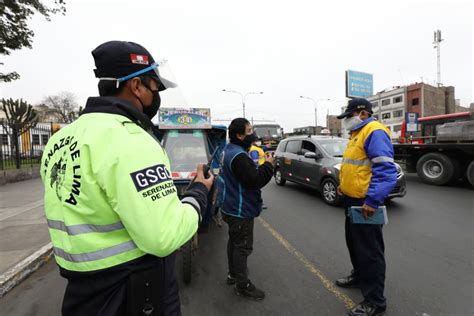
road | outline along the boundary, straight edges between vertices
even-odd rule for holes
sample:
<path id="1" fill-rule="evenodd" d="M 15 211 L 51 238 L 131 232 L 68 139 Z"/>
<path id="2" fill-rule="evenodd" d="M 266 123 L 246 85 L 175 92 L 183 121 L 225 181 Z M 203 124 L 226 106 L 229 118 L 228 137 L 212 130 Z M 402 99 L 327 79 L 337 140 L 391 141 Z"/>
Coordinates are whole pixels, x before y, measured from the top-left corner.
<path id="1" fill-rule="evenodd" d="M 259 302 L 247 301 L 234 295 L 231 287 L 225 284 L 226 268 L 225 248 L 227 231 L 225 227 L 212 226 L 209 233 L 199 235 L 200 248 L 195 258 L 193 279 L 190 285 L 180 284 L 183 315 L 345 315 L 346 308 L 362 300 L 358 289 L 341 289 L 333 286 L 333 280 L 348 273 L 351 268 L 343 234 L 344 215 L 342 209 L 326 206 L 316 192 L 291 183 L 281 188 L 272 182 L 264 189 L 264 199 L 268 207 L 256 222 L 254 252 L 249 260 L 250 276 L 254 283 L 266 291 L 266 300 Z M 422 184 L 416 176 L 409 175 L 407 179 L 408 191 L 407 196 L 389 203 L 389 224 L 384 229 L 386 248 L 387 270 L 386 291 L 389 315 L 473 315 L 473 236 L 474 190 L 462 184 L 452 187 L 438 187 Z M 60 315 L 60 306 L 65 284 L 64 280 L 60 278 L 54 262 L 50 262 L 0 300 L 0 315 Z M 181 275 L 178 259 L 178 274 Z"/>

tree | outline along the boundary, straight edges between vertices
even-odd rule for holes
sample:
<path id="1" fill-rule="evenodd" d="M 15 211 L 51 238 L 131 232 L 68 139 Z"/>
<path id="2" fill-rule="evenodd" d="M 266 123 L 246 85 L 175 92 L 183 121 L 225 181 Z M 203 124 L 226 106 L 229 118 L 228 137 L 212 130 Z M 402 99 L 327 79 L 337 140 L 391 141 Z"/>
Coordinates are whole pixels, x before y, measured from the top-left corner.
<path id="1" fill-rule="evenodd" d="M 27 22 L 35 13 L 39 13 L 45 17 L 47 21 L 50 21 L 50 15 L 60 13 L 64 15 L 66 11 L 64 0 L 54 0 L 54 6 L 50 7 L 46 6 L 39 0 L 0 0 L 0 55 L 10 55 L 12 51 L 24 48 L 32 48 L 32 41 L 35 33 L 28 27 Z M 8 82 L 19 79 L 20 75 L 16 72 L 6 73 L 0 73 L 0 82 Z"/>
<path id="2" fill-rule="evenodd" d="M 70 92 L 61 92 L 60 94 L 51 96 L 47 96 L 41 103 L 46 106 L 50 109 L 50 113 L 54 114 L 57 118 L 58 122 L 65 123 L 70 123 L 74 121 L 78 117 L 79 113 L 78 105 L 74 94 Z"/>
<path id="3" fill-rule="evenodd" d="M 21 99 L 20 100 L 6 99 L 1 99 L 1 109 L 5 114 L 6 118 L 1 120 L 1 123 L 4 131 L 9 135 L 12 142 L 12 147 L 16 160 L 16 167 L 20 169 L 20 157 L 19 144 L 18 140 L 21 134 L 36 126 L 38 122 L 38 115 L 31 105 Z"/>

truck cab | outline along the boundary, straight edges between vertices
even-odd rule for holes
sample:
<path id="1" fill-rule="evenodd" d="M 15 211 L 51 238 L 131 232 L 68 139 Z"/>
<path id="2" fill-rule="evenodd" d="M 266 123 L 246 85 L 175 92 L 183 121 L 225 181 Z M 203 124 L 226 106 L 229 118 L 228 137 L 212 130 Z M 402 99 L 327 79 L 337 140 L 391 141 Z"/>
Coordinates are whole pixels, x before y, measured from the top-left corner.
<path id="1" fill-rule="evenodd" d="M 265 148 L 272 151 L 276 150 L 276 149 L 283 136 L 283 130 L 280 125 L 276 124 L 253 124 L 253 129 L 257 136 L 259 141 L 263 144 L 261 145 L 267 147 Z"/>

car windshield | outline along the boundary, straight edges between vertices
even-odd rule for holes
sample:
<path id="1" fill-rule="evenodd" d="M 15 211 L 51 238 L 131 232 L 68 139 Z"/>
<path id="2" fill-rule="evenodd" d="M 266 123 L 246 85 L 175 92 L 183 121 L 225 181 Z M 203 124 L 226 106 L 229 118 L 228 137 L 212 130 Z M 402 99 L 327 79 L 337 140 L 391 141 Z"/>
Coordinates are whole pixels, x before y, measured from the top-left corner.
<path id="1" fill-rule="evenodd" d="M 318 142 L 328 154 L 334 157 L 342 157 L 345 150 L 347 146 L 348 140 L 344 139 L 329 139 L 327 140 L 322 140 L 318 141 Z"/>
<path id="2" fill-rule="evenodd" d="M 171 170 L 174 172 L 191 172 L 196 170 L 196 166 L 200 163 L 207 163 L 207 153 L 205 141 L 205 135 L 203 131 L 197 130 L 169 130 L 165 137 L 165 149 L 168 155 L 171 165 Z"/>
<path id="3" fill-rule="evenodd" d="M 254 126 L 253 130 L 259 138 L 268 137 L 277 137 L 281 136 L 281 132 L 279 127 L 277 126 Z"/>

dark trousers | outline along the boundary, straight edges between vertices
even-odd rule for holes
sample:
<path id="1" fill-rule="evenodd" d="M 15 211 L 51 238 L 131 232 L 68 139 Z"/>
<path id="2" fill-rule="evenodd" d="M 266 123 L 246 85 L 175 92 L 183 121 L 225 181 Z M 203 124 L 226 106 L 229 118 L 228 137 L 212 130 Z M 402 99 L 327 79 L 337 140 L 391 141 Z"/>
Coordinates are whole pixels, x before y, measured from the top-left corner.
<path id="1" fill-rule="evenodd" d="M 223 214 L 223 218 L 229 227 L 229 238 L 227 246 L 227 250 L 229 273 L 237 279 L 237 287 L 242 288 L 246 286 L 249 281 L 248 277 L 247 258 L 252 253 L 253 247 L 253 240 L 254 218 L 244 219 Z"/>
<path id="2" fill-rule="evenodd" d="M 145 296 L 154 297 L 154 312 L 150 315 L 159 316 L 181 316 L 179 290 L 175 272 L 175 266 L 176 252 L 164 258 L 158 258 L 151 255 L 147 255 L 112 268 L 89 272 L 78 272 L 70 271 L 60 268 L 60 274 L 68 280 L 64 296 L 62 308 L 62 315 L 69 316 L 97 315 L 110 316 L 118 316 L 143 315 Z M 158 277 L 152 277 L 149 287 L 145 287 L 141 276 L 143 271 L 152 271 L 157 270 Z"/>
<path id="3" fill-rule="evenodd" d="M 364 199 L 354 199 L 346 197 L 345 202 L 346 217 L 345 218 L 345 233 L 346 241 L 354 271 L 354 275 L 359 281 L 362 294 L 365 300 L 379 306 L 386 307 L 386 299 L 384 296 L 384 289 L 386 265 L 384 254 L 384 242 L 382 229 L 383 225 L 374 225 L 352 224 L 349 216 L 349 208 L 352 206 L 363 206 Z"/>

